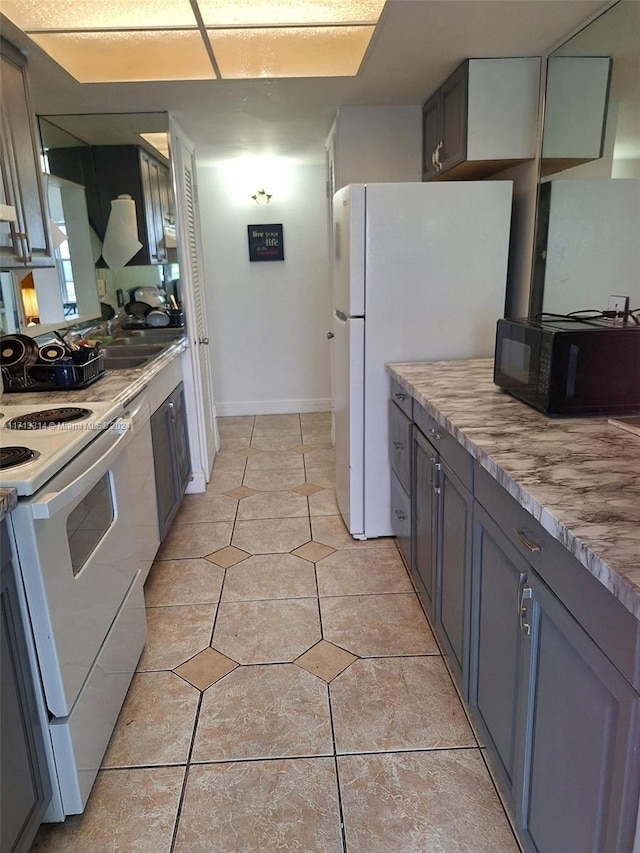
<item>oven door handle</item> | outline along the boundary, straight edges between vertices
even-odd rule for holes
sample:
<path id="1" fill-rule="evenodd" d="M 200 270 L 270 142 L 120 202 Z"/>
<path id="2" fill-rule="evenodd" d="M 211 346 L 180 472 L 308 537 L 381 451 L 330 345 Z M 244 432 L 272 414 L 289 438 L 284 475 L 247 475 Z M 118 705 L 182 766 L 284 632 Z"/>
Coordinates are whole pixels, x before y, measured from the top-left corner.
<path id="1" fill-rule="evenodd" d="M 102 474 L 99 469 L 108 470 L 111 461 L 120 451 L 123 442 L 127 443 L 130 437 L 131 423 L 128 418 L 119 418 L 108 430 L 118 432 L 117 438 L 109 446 L 103 455 L 87 469 L 80 474 L 77 478 L 57 492 L 43 494 L 42 498 L 29 504 L 33 519 L 48 519 L 53 517 L 89 489 L 88 485 L 93 479 L 97 481 Z"/>

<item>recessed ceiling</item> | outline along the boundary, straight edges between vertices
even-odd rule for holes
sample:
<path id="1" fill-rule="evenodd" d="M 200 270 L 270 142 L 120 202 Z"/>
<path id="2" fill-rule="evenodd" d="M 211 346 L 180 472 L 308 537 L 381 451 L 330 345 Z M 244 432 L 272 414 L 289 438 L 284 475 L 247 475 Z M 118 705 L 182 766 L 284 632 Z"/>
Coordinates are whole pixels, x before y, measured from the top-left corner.
<path id="1" fill-rule="evenodd" d="M 151 0 L 114 0 L 103 5 L 91 0 L 4 0 L 3 13 L 80 83 L 90 83 L 298 77 L 354 76 L 358 71 L 386 0 L 278 0 L 268 3 L 251 0 Z"/>
<path id="2" fill-rule="evenodd" d="M 279 156 L 307 163 L 325 163 L 324 143 L 333 120 L 340 106 L 419 106 L 466 57 L 546 55 L 601 10 L 612 5 L 608 0 L 406 0 L 387 0 L 357 76 L 343 77 L 175 81 L 102 84 L 79 84 L 5 17 L 1 19 L 2 34 L 28 55 L 32 100 L 36 113 L 46 115 L 84 114 L 68 129 L 82 138 L 87 135 L 80 124 L 91 127 L 94 113 L 170 113 L 195 143 L 199 163 L 216 163 L 244 156 Z M 123 8 L 148 18 L 147 4 L 140 0 L 110 0 L 102 5 L 97 0 L 89 6 L 99 15 L 102 9 Z M 119 128 L 130 127 L 134 117 L 128 115 L 96 126 L 103 139 L 107 127 L 109 144 L 117 144 Z M 58 0 L 58 5 L 74 15 L 76 0 Z M 274 4 L 255 0 L 251 8 L 261 13 Z M 0 0 L 3 12 L 18 0 Z M 179 7 L 186 0 L 174 0 L 172 6 Z M 205 14 L 207 2 L 200 0 L 200 8 Z M 167 64 L 178 58 L 168 54 Z M 30 3 L 39 9 L 42 0 Z M 99 139 L 91 130 L 92 141 Z"/>

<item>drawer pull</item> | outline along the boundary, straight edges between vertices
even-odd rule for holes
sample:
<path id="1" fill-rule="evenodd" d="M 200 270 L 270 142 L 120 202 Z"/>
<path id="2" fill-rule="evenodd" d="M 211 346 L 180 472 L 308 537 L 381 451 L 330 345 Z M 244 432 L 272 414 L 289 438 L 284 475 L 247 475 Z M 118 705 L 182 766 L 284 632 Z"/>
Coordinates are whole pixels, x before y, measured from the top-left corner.
<path id="1" fill-rule="evenodd" d="M 438 430 L 434 428 L 430 428 L 429 431 L 430 436 L 435 440 L 440 440 L 442 436 Z"/>
<path id="2" fill-rule="evenodd" d="M 394 396 L 395 396 L 398 401 L 403 402 L 405 401 L 407 397 L 406 394 L 399 392 L 395 392 Z"/>
<path id="3" fill-rule="evenodd" d="M 395 514 L 398 519 L 402 521 L 406 520 L 406 516 L 405 513 L 400 510 L 395 510 Z"/>
<path id="4" fill-rule="evenodd" d="M 396 451 L 399 451 L 404 450 L 404 446 L 401 442 L 395 441 L 394 440 L 393 445 L 393 446 Z"/>
<path id="5" fill-rule="evenodd" d="M 528 551 L 532 553 L 541 551 L 541 547 L 537 543 L 532 540 L 528 538 L 524 530 L 520 529 L 514 528 L 514 532 L 522 544 Z"/>

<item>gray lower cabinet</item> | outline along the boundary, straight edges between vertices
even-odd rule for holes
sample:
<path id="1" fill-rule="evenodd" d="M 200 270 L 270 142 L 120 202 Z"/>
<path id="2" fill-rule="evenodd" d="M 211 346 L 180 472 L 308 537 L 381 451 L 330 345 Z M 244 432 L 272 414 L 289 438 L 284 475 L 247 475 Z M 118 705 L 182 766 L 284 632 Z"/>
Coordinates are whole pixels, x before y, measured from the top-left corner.
<path id="1" fill-rule="evenodd" d="M 450 457 L 451 448 L 444 435 L 426 415 L 418 409 L 416 417 L 425 433 L 414 424 L 412 437 L 413 479 L 413 576 L 425 608 L 431 617 L 454 676 L 465 699 L 468 693 L 470 585 L 471 571 L 472 493 L 453 469 L 453 464 L 465 479 L 472 470 L 468 456 L 461 447 Z"/>
<path id="2" fill-rule="evenodd" d="M 632 850 L 640 790 L 640 696 L 562 602 L 542 580 L 537 570 L 562 572 L 564 566 L 556 564 L 553 550 L 538 544 L 535 520 L 526 528 L 505 526 L 511 520 L 513 499 L 503 491 L 503 511 L 495 498 L 491 515 L 476 501 L 474 516 L 474 543 L 471 687 L 469 705 L 487 746 L 488 756 L 511 803 L 523 849 L 540 853 L 621 853 Z M 532 562 L 523 556 L 523 549 L 532 555 Z"/>
<path id="3" fill-rule="evenodd" d="M 413 475 L 413 499 L 412 506 L 413 528 L 412 532 L 413 550 L 412 572 L 415 583 L 426 610 L 433 619 L 435 612 L 435 577 L 437 521 L 437 498 L 435 482 L 439 465 L 439 457 L 437 451 L 414 425 L 412 437 Z"/>
<path id="4" fill-rule="evenodd" d="M 180 506 L 190 475 L 190 462 L 184 390 L 181 382 L 171 394 L 154 413 L 151 418 L 151 427 L 156 485 L 160 541 L 162 542 Z"/>
<path id="5" fill-rule="evenodd" d="M 469 625 L 471 585 L 472 543 L 472 521 L 473 499 L 471 494 L 458 477 L 441 457 L 440 469 L 437 473 L 437 536 L 435 625 L 453 674 L 457 680 L 464 698 L 468 697 L 469 653 Z"/>
<path id="6" fill-rule="evenodd" d="M 471 634 L 472 653 L 469 704 L 491 755 L 503 789 L 514 805 L 517 717 L 521 678 L 523 636 L 520 629 L 519 606 L 521 591 L 526 580 L 529 567 L 497 524 L 477 502 L 474 511 L 473 616 Z"/>
<path id="7" fill-rule="evenodd" d="M 391 487 L 390 498 L 391 526 L 405 564 L 409 568 L 411 564 L 411 502 L 410 498 L 411 484 L 411 420 L 401 406 L 409 399 L 409 414 L 411 410 L 411 399 L 396 388 L 396 393 L 389 403 L 389 458 L 391 470 Z"/>
<path id="8" fill-rule="evenodd" d="M 518 748 L 518 793 L 516 815 L 523 843 L 531 851 L 573 853 L 609 851 L 632 851 L 640 789 L 640 697 L 534 572 L 530 574 L 522 591 L 532 597 L 522 612 L 522 622 L 530 631 L 524 643 L 525 654 L 521 685 L 522 690 Z"/>
<path id="9" fill-rule="evenodd" d="M 3 853 L 19 853 L 29 850 L 51 798 L 51 790 L 44 749 L 44 733 L 37 707 L 27 651 L 28 634 L 20 606 L 17 573 L 12 562 L 7 523 L 4 519 L 1 524 L 1 551 L 2 557 L 0 603 L 0 848 Z"/>
<path id="10" fill-rule="evenodd" d="M 392 402 L 390 406 L 390 458 L 392 470 L 392 507 L 400 508 L 404 519 L 396 528 L 401 549 L 406 553 L 407 512 L 410 520 L 411 558 L 407 565 L 447 660 L 484 743 L 489 763 L 511 809 L 519 839 L 525 853 L 629 853 L 633 849 L 640 798 L 640 623 L 484 469 L 476 465 L 464 447 L 420 406 Z M 406 485 L 406 463 L 410 463 L 410 489 Z M 406 452 L 406 429 L 410 430 L 410 453 Z"/>

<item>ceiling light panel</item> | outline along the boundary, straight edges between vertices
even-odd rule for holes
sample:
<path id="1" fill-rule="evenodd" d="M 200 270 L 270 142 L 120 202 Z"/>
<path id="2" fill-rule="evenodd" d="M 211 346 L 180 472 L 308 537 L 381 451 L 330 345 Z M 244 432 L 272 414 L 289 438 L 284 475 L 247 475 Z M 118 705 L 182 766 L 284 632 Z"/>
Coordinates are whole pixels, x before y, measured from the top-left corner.
<path id="1" fill-rule="evenodd" d="M 273 0 L 273 2 L 256 2 L 256 0 L 198 0 L 198 6 L 205 26 L 212 27 L 296 25 L 321 24 L 375 24 L 379 19 L 385 0 Z"/>
<path id="2" fill-rule="evenodd" d="M 98 0 L 2 0 L 2 12 L 24 31 L 39 30 L 43 31 L 132 28 L 197 26 L 189 0 L 134 0 L 109 0 L 103 3 Z"/>
<path id="3" fill-rule="evenodd" d="M 209 30 L 208 34 L 222 77 L 226 79 L 248 79 L 286 77 L 314 77 L 355 76 L 374 30 L 373 26 L 354 27 L 327 27 L 275 28 L 220 30 Z"/>
<path id="4" fill-rule="evenodd" d="M 202 40 L 198 31 L 163 30 L 146 32 L 117 30 L 108 32 L 62 33 L 31 33 L 30 37 L 55 61 L 77 80 L 82 83 L 165 81 L 214 79 L 215 75 Z"/>

